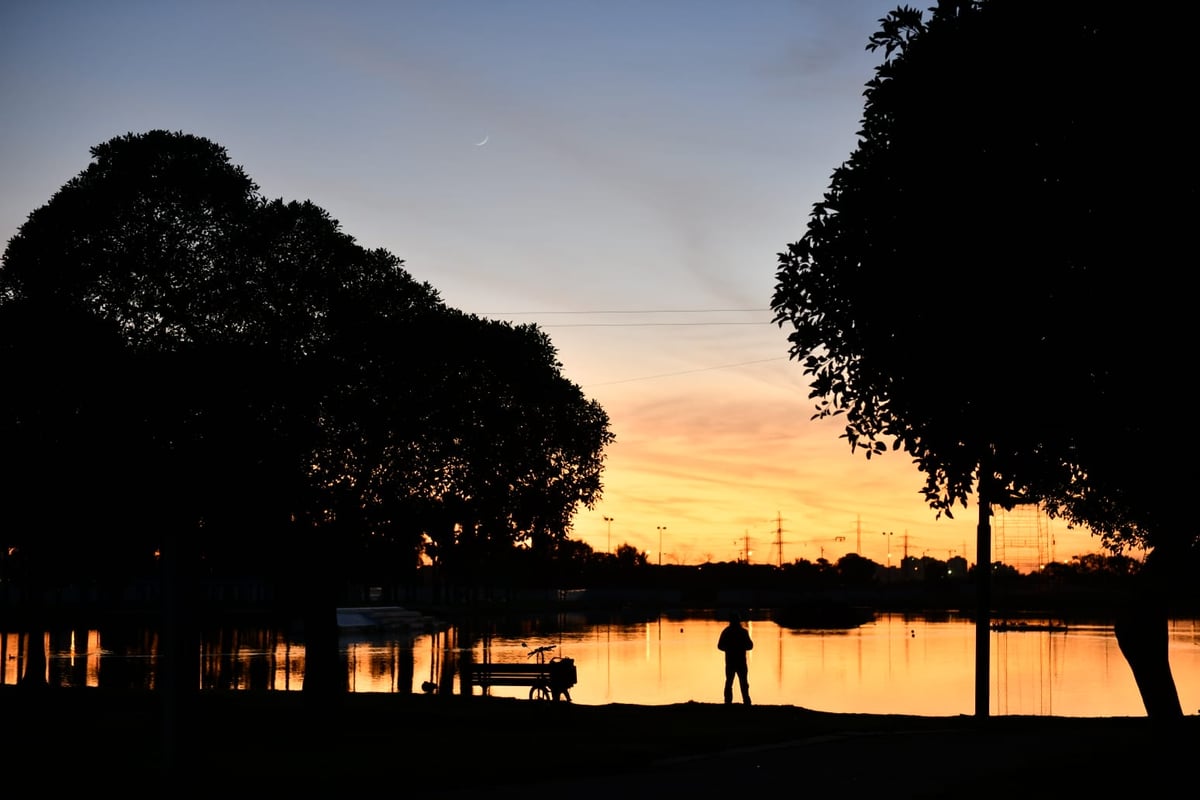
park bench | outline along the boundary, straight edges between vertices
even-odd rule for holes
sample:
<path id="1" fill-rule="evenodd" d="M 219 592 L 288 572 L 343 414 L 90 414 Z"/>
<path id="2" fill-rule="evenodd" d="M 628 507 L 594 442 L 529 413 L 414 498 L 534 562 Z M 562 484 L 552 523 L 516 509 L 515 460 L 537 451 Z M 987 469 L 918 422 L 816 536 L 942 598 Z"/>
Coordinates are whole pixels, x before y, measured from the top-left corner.
<path id="1" fill-rule="evenodd" d="M 463 677 L 466 687 L 480 686 L 485 692 L 493 686 L 530 687 L 529 699 L 559 700 L 563 696 L 570 702 L 569 688 L 576 684 L 577 674 L 573 658 L 554 658 L 547 662 L 543 654 L 554 647 L 548 646 L 534 651 L 531 655 L 539 655 L 538 663 L 490 662 L 465 665 Z"/>
<path id="2" fill-rule="evenodd" d="M 480 663 L 467 666 L 471 685 L 486 688 L 493 686 L 531 686 L 549 682 L 548 665 L 512 663 Z"/>

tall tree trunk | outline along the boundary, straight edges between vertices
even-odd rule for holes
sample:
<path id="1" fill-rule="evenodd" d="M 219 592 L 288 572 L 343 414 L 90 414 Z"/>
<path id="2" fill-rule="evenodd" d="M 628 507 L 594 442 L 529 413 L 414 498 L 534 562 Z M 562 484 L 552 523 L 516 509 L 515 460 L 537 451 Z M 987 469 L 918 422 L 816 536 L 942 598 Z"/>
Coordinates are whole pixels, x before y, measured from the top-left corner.
<path id="1" fill-rule="evenodd" d="M 977 531 L 976 587 L 977 593 L 975 667 L 975 715 L 979 720 L 987 719 L 990 714 L 990 658 L 991 602 L 991 534 L 990 521 L 991 511 L 990 474 L 986 480 L 983 476 L 983 467 L 981 463 L 979 486 L 979 505 Z"/>
<path id="2" fill-rule="evenodd" d="M 161 593 L 162 611 L 156 675 L 156 693 L 159 697 L 162 719 L 163 764 L 167 772 L 173 774 L 187 774 L 189 766 L 186 762 L 190 738 L 194 733 L 194 708 L 199 691 L 199 633 L 196 618 L 195 556 L 191 547 L 189 534 L 176 521 L 173 533 L 166 537 L 160 559 Z"/>
<path id="3" fill-rule="evenodd" d="M 333 702 L 349 691 L 347 668 L 341 656 L 337 612 L 342 576 L 338 532 L 333 524 L 323 526 L 313 526 L 307 532 L 307 545 L 300 555 L 298 575 L 293 576 L 292 596 L 297 602 L 303 622 L 305 645 L 305 668 L 303 691 L 307 701 L 322 705 L 327 702 Z"/>
<path id="4" fill-rule="evenodd" d="M 337 620 L 337 604 L 336 593 L 331 590 L 332 576 L 326 575 L 313 581 L 306 591 L 302 613 L 305 644 L 305 670 L 303 688 L 306 697 L 313 699 L 332 700 L 348 691 L 348 677 L 340 656 Z"/>
<path id="5" fill-rule="evenodd" d="M 1133 595 L 1118 614 L 1114 631 L 1120 650 L 1130 666 L 1148 716 L 1153 719 L 1170 720 L 1182 718 L 1183 711 L 1169 662 L 1168 607 L 1166 600 L 1171 565 L 1164 563 L 1167 558 L 1157 548 L 1147 558 L 1138 577 Z"/>

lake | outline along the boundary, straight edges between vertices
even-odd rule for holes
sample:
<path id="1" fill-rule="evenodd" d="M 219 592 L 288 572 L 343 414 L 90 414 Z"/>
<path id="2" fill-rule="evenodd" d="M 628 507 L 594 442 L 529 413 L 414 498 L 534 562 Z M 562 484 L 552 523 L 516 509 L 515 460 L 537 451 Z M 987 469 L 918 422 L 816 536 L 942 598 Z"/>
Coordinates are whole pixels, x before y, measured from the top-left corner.
<path id="1" fill-rule="evenodd" d="M 492 625 L 482 637 L 441 625 L 428 630 L 346 631 L 341 640 L 349 687 L 354 692 L 420 692 L 425 683 L 458 693 L 457 664 L 461 660 L 529 663 L 531 649 L 552 644 L 550 655 L 574 659 L 579 682 L 570 690 L 572 702 L 591 705 L 722 702 L 723 660 L 715 645 L 724 622 L 710 615 L 596 621 L 583 615 L 560 614 Z M 975 713 L 975 623 L 968 618 L 880 614 L 873 621 L 849 629 L 805 630 L 782 627 L 769 619 L 746 622 L 755 645 L 749 657 L 751 693 L 756 704 L 793 705 L 827 712 L 939 716 Z M 989 698 L 993 715 L 1145 716 L 1131 673 L 1116 643 L 1111 624 L 1073 624 L 1065 630 L 1024 630 L 990 633 Z M 200 655 L 203 687 L 208 689 L 297 691 L 304 685 L 304 643 L 283 631 L 254 628 L 213 631 L 205 637 Z M 91 630 L 49 635 L 48 679 L 52 685 L 153 686 L 156 639 L 151 632 L 104 633 Z M 1175 619 L 1169 625 L 1169 656 L 1185 714 L 1200 710 L 1200 619 Z M 23 643 L 16 634 L 0 632 L 1 683 L 15 683 L 24 662 Z M 495 687 L 488 692 L 501 696 L 528 696 L 528 689 Z"/>

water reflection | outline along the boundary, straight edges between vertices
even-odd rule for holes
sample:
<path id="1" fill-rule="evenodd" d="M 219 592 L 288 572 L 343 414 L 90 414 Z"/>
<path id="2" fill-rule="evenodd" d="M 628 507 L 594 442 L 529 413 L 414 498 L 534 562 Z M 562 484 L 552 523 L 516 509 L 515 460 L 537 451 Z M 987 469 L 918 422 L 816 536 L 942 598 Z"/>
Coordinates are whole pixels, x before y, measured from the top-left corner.
<path id="1" fill-rule="evenodd" d="M 208 630 L 201 638 L 200 657 L 201 686 L 205 689 L 236 690 L 286 690 L 299 689 L 303 686 L 304 663 L 304 646 L 282 630 L 256 627 L 231 627 Z"/>
<path id="2" fill-rule="evenodd" d="M 716 643 L 723 621 L 696 617 L 593 621 L 579 614 L 558 616 L 505 621 L 480 632 L 449 629 L 344 634 L 340 647 L 351 692 L 463 692 L 458 679 L 464 661 L 525 662 L 532 647 L 553 643 L 556 655 L 574 658 L 579 678 L 570 695 L 578 704 L 720 702 L 724 668 Z M 884 614 L 868 624 L 844 630 L 787 629 L 765 619 L 747 622 L 756 645 L 750 656 L 750 682 L 756 703 L 797 705 L 818 710 L 849 713 L 897 713 L 936 716 L 974 713 L 974 622 L 966 619 L 916 617 Z M 1145 713 L 1130 672 L 1108 625 L 1074 625 L 1067 631 L 991 632 L 990 709 L 997 715 L 1141 716 Z M 154 688 L 157 640 L 152 631 L 118 626 L 114 629 L 57 631 L 44 636 L 46 680 L 52 685 Z M 233 627 L 205 632 L 199 658 L 203 689 L 295 691 L 303 687 L 305 646 L 290 632 L 282 629 Z M 1170 658 L 1184 710 L 1200 708 L 1200 627 L 1197 620 L 1174 620 L 1170 627 Z M 28 638 L 12 633 L 0 633 L 0 680 L 13 684 L 31 663 Z M 489 693 L 524 698 L 528 689 L 495 686 Z"/>

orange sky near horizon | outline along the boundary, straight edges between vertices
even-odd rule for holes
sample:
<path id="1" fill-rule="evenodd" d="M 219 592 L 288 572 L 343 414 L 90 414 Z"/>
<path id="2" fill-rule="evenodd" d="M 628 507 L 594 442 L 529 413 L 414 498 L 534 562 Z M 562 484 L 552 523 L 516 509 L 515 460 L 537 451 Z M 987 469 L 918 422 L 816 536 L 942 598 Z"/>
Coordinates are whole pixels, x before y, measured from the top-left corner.
<path id="1" fill-rule="evenodd" d="M 586 327 L 579 319 L 611 319 L 614 315 L 572 315 L 572 327 L 544 323 L 560 348 L 566 373 L 607 410 L 616 440 L 607 453 L 604 496 L 594 509 L 578 512 L 572 536 L 603 552 L 628 542 L 658 563 L 662 526 L 661 563 L 691 564 L 748 558 L 753 563 L 788 563 L 797 559 L 834 561 L 852 551 L 883 564 L 897 565 L 903 556 L 964 557 L 975 564 L 978 506 L 954 510 L 954 518 L 938 517 L 919 494 L 925 480 L 906 453 L 897 451 L 867 459 L 861 451 L 853 453 L 843 438 L 841 419 L 811 420 L 815 408 L 801 365 L 787 358 L 786 331 L 770 323 L 767 309 L 753 312 L 727 310 L 709 314 L 623 314 L 613 327 Z M 993 557 L 1026 572 L 1040 559 L 1065 561 L 1076 555 L 1100 551 L 1099 538 L 1030 510 L 993 521 Z M 634 372 L 602 355 L 607 347 L 627 351 L 654 349 L 648 372 Z M 665 336 L 656 325 L 628 321 L 671 319 L 674 332 Z M 763 324 L 741 324 L 755 318 Z"/>

